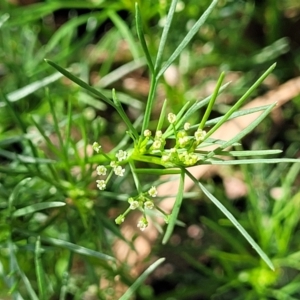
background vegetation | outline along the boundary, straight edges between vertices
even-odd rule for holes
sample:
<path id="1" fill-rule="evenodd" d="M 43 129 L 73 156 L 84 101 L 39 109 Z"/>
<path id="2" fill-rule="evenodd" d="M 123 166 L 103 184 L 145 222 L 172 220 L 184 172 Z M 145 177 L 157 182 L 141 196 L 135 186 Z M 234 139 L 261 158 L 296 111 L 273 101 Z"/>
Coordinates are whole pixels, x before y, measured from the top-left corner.
<path id="1" fill-rule="evenodd" d="M 132 276 L 127 262 L 115 258 L 112 247 L 116 239 L 124 239 L 114 220 L 124 209 L 132 182 L 125 176 L 115 181 L 106 192 L 100 194 L 95 185 L 95 173 L 90 144 L 99 140 L 106 151 L 122 145 L 125 127 L 112 109 L 57 73 L 43 58 L 51 59 L 110 96 L 111 88 L 116 88 L 126 111 L 132 120 L 137 120 L 147 98 L 149 83 L 142 52 L 137 40 L 134 18 L 134 0 L 100 1 L 1 1 L 0 6 L 0 82 L 1 88 L 0 111 L 0 243 L 0 297 L 10 299 L 118 299 L 116 278 L 126 286 L 131 286 L 138 276 Z M 166 261 L 134 292 L 137 299 L 300 299 L 299 233 L 299 165 L 280 164 L 276 165 L 253 165 L 240 168 L 224 168 L 202 180 L 251 234 L 275 264 L 275 272 L 271 271 L 219 211 L 197 191 L 187 192 L 179 217 L 187 226 L 176 228 L 169 244 L 163 246 L 158 239 L 144 268 L 156 257 L 165 257 Z M 276 88 L 286 81 L 299 76 L 300 58 L 300 37 L 297 31 L 300 25 L 300 6 L 297 0 L 232 1 L 220 0 L 210 17 L 164 77 L 158 91 L 157 100 L 158 105 L 166 98 L 171 102 L 169 109 L 176 112 L 189 100 L 203 98 L 211 93 L 221 71 L 226 71 L 227 79 L 234 82 L 215 105 L 213 117 L 224 113 L 255 79 L 276 60 L 277 66 L 273 73 L 256 92 L 258 96 Z M 300 96 L 293 95 L 291 100 L 267 119 L 241 143 L 244 149 L 282 149 L 284 157 L 299 157 L 300 140 L 299 136 Z M 165 60 L 195 21 L 209 5 L 210 1 L 187 0 L 179 2 L 166 48 Z M 155 54 L 168 8 L 168 1 L 140 1 L 144 29 L 151 54 Z M 237 187 L 241 186 L 241 192 L 229 193 Z M 159 116 L 160 110 L 153 112 L 154 118 Z"/>

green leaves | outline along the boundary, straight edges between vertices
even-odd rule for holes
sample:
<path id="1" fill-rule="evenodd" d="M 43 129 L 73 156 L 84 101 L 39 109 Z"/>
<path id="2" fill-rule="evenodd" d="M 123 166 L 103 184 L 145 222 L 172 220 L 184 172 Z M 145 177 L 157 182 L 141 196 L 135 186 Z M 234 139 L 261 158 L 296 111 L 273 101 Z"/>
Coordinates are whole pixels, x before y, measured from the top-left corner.
<path id="1" fill-rule="evenodd" d="M 272 270 L 274 270 L 274 266 L 272 262 L 258 245 L 235 218 L 218 199 L 217 199 L 199 182 L 198 181 L 187 169 L 186 171 L 187 175 L 194 181 L 195 185 L 198 185 L 199 187 L 203 192 L 220 210 L 232 223 L 240 232 L 250 244 L 253 248 L 266 263 Z"/>
<path id="2" fill-rule="evenodd" d="M 61 202 L 45 202 L 41 203 L 38 203 L 27 206 L 17 210 L 13 212 L 12 216 L 14 217 L 18 217 L 33 213 L 39 211 L 47 209 L 65 206 L 65 203 Z"/>
<path id="3" fill-rule="evenodd" d="M 165 258 L 160 258 L 146 269 L 137 279 L 122 296 L 119 300 L 126 300 L 131 299 L 131 298 L 134 294 L 134 293 L 137 289 L 145 280 L 160 264 L 164 262 Z"/>

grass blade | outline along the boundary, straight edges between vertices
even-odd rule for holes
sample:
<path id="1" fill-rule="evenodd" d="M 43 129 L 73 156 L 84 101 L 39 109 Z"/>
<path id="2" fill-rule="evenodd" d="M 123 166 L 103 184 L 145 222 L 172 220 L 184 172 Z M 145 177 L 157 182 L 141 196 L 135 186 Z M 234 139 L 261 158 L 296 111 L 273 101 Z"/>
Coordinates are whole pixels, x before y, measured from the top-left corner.
<path id="1" fill-rule="evenodd" d="M 88 91 L 95 95 L 108 104 L 115 108 L 115 106 L 113 102 L 109 99 L 102 93 L 91 86 L 65 69 L 61 67 L 55 63 L 47 59 L 44 60 L 58 71 L 75 83 Z"/>
<path id="2" fill-rule="evenodd" d="M 252 164 L 268 164 L 287 163 L 300 163 L 300 159 L 286 158 L 270 158 L 268 159 L 249 159 L 229 160 L 215 160 L 211 159 L 205 160 L 202 164 L 200 160 L 199 166 L 200 165 L 206 164 L 219 165 L 233 165 Z"/>
<path id="3" fill-rule="evenodd" d="M 52 208 L 65 206 L 66 204 L 63 202 L 44 202 L 42 203 L 38 203 L 27 206 L 17 210 L 11 215 L 14 217 L 18 217 L 33 213 L 42 210 Z"/>
<path id="4" fill-rule="evenodd" d="M 155 72 L 157 72 L 161 65 L 163 53 L 167 38 L 174 14 L 178 0 L 172 0 L 167 17 L 166 22 L 164 25 L 164 27 L 160 41 L 156 59 L 155 64 Z"/>
<path id="5" fill-rule="evenodd" d="M 133 37 L 133 36 L 126 23 L 113 11 L 108 11 L 108 15 L 109 17 L 115 25 L 123 37 L 127 42 L 129 46 L 134 59 L 138 59 L 140 57 L 139 48 L 136 46 L 137 44 Z"/>
<path id="6" fill-rule="evenodd" d="M 148 66 L 152 74 L 154 73 L 154 68 L 150 53 L 149 52 L 146 41 L 145 40 L 143 31 L 142 26 L 142 22 L 140 10 L 137 1 L 135 4 L 135 12 L 136 22 L 137 34 L 148 63 Z"/>
<path id="7" fill-rule="evenodd" d="M 193 180 L 195 184 L 199 186 L 199 187 L 208 198 L 218 207 L 221 211 L 232 223 L 240 232 L 250 244 L 259 255 L 272 270 L 274 270 L 274 267 L 271 261 L 268 257 L 253 239 L 241 225 L 235 218 L 218 199 L 217 199 L 200 183 L 187 169 L 186 171 L 187 175 Z"/>
<path id="8" fill-rule="evenodd" d="M 131 299 L 134 293 L 137 289 L 150 274 L 163 262 L 164 262 L 165 258 L 160 258 L 146 269 L 139 277 L 129 288 L 123 295 L 119 300 L 126 300 Z"/>
<path id="9" fill-rule="evenodd" d="M 220 88 L 225 76 L 225 74 L 226 73 L 222 72 L 219 78 L 213 93 L 211 97 L 208 105 L 204 115 L 202 119 L 200 124 L 199 125 L 198 129 L 203 129 L 205 125 L 206 121 L 207 121 L 210 114 L 214 105 L 216 99 L 219 93 Z"/>
<path id="10" fill-rule="evenodd" d="M 168 224 L 165 235 L 164 235 L 162 243 L 165 244 L 167 243 L 172 233 L 176 223 L 178 215 L 181 205 L 183 199 L 184 183 L 184 179 L 185 175 L 183 170 L 181 170 L 180 179 L 178 190 L 178 191 L 171 215 L 170 216 Z"/>
<path id="11" fill-rule="evenodd" d="M 45 276 L 45 272 L 42 265 L 41 256 L 42 251 L 41 247 L 40 238 L 39 236 L 36 241 L 35 254 L 35 264 L 37 280 L 39 293 L 39 299 L 42 300 L 46 300 L 46 292 L 47 292 Z"/>
<path id="12" fill-rule="evenodd" d="M 62 74 L 58 73 L 55 73 L 51 75 L 40 80 L 34 82 L 24 87 L 17 90 L 6 95 L 7 99 L 11 102 L 15 102 L 24 98 L 29 95 L 46 86 L 56 81 L 62 77 Z M 0 107 L 2 107 L 6 106 L 6 102 L 0 102 Z"/>
<path id="13" fill-rule="evenodd" d="M 210 129 L 206 135 L 205 139 L 212 135 L 213 133 L 223 125 L 234 112 L 238 110 L 245 101 L 252 93 L 264 80 L 273 70 L 276 66 L 276 64 L 273 64 L 249 89 L 247 91 L 237 102 L 222 118 L 214 127 Z"/>
<path id="14" fill-rule="evenodd" d="M 215 6 L 217 4 L 218 0 L 213 0 L 209 7 L 206 10 L 199 19 L 194 25 L 185 37 L 180 44 L 173 53 L 168 60 L 163 66 L 159 72 L 156 78 L 158 80 L 175 60 L 180 54 L 187 45 L 199 30 L 199 29 L 203 24 L 204 23 Z"/>

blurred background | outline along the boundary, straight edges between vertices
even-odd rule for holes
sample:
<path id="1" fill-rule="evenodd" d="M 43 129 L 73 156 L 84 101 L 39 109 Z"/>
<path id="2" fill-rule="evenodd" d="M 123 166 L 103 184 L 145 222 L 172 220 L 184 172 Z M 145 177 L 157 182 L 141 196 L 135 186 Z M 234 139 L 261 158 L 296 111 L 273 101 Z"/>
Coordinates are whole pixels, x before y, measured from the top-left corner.
<path id="1" fill-rule="evenodd" d="M 114 218 L 124 210 L 132 185 L 130 175 L 115 181 L 106 192 L 100 194 L 94 185 L 95 175 L 90 146 L 94 141 L 100 141 L 105 151 L 110 151 L 123 139 L 126 129 L 115 111 L 55 71 L 44 59 L 49 59 L 110 96 L 112 87 L 116 89 L 126 112 L 132 121 L 138 119 L 145 105 L 149 88 L 149 75 L 135 29 L 134 10 L 135 0 L 51 1 L 1 0 L 0 5 L 0 218 L 1 266 L 0 296 L 4 299 L 35 299 L 33 295 L 39 293 L 37 270 L 32 264 L 42 265 L 47 289 L 44 299 L 118 299 L 118 285 L 130 286 L 135 279 L 126 260 L 113 265 L 107 261 L 98 260 L 89 253 L 84 257 L 65 244 L 59 246 L 53 239 L 60 239 L 113 256 L 114 240 L 123 238 L 119 228 L 114 223 Z M 256 165 L 218 168 L 205 176 L 202 180 L 213 194 L 228 208 L 275 263 L 275 272 L 269 270 L 229 221 L 198 190 L 187 191 L 179 217 L 186 227 L 177 227 L 169 243 L 163 246 L 159 238 L 151 247 L 151 255 L 143 262 L 145 267 L 156 257 L 166 257 L 166 261 L 151 274 L 135 293 L 134 299 L 300 299 L 300 252 L 299 225 L 300 185 L 299 166 L 285 163 L 276 165 Z M 232 83 L 217 100 L 212 117 L 223 115 L 229 108 L 269 66 L 276 62 L 277 68 L 252 95 L 253 99 L 273 91 L 274 103 L 282 96 L 286 101 L 241 142 L 244 149 L 282 149 L 282 157 L 299 158 L 300 138 L 300 2 L 296 0 L 262 0 L 258 1 L 220 0 L 217 6 L 191 42 L 165 74 L 158 88 L 153 120 L 159 117 L 161 103 L 166 97 L 169 101 L 169 111 L 176 112 L 189 100 L 199 100 L 211 94 L 221 71 L 226 71 L 226 81 Z M 212 1 L 186 0 L 178 2 L 164 55 L 166 60 Z M 145 36 L 151 53 L 155 57 L 170 1 L 165 0 L 140 1 Z M 49 200 L 67 202 L 66 207 L 25 214 L 21 217 L 11 219 L 11 200 L 17 209 Z M 37 264 L 36 236 L 41 236 L 41 264 Z M 28 159 L 37 156 L 50 160 L 43 165 L 42 161 Z M 199 122 L 199 116 L 195 116 L 191 123 Z M 33 179 L 23 184 L 22 180 L 29 177 Z"/>

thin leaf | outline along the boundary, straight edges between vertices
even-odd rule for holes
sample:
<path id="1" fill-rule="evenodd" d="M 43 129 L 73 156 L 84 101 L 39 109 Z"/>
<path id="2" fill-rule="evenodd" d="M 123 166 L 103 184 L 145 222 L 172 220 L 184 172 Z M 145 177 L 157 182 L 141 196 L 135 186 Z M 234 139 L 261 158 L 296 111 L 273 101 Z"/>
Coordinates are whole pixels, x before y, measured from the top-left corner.
<path id="1" fill-rule="evenodd" d="M 252 164 L 268 164 L 287 163 L 300 163 L 300 159 L 286 158 L 271 158 L 267 159 L 249 159 L 229 160 L 217 160 L 209 159 L 199 163 L 198 165 L 206 164 L 219 165 L 233 165 Z"/>
<path id="2" fill-rule="evenodd" d="M 71 73 L 65 69 L 61 67 L 55 63 L 47 59 L 45 59 L 45 61 L 61 73 L 72 81 L 76 83 L 78 85 L 95 95 L 108 104 L 115 108 L 115 106 L 113 102 L 105 96 L 104 95 L 104 94 L 94 88 Z"/>
<path id="3" fill-rule="evenodd" d="M 125 123 L 127 127 L 130 131 L 131 133 L 135 138 L 137 140 L 139 135 L 138 134 L 137 130 L 135 129 L 133 125 L 129 119 L 122 106 L 116 95 L 115 89 L 113 89 L 112 92 L 112 96 L 115 106 L 115 107 L 122 119 Z"/>
<path id="4" fill-rule="evenodd" d="M 155 64 L 155 72 L 157 72 L 161 65 L 163 52 L 171 25 L 174 14 L 177 4 L 178 0 L 172 0 L 168 13 L 164 27 L 161 37 L 158 50 L 156 59 Z"/>
<path id="5" fill-rule="evenodd" d="M 276 149 L 272 150 L 254 150 L 236 151 L 226 151 L 216 152 L 217 155 L 228 156 L 238 157 L 249 156 L 257 156 L 272 155 L 282 153 L 282 150 L 279 150 Z M 194 152 L 199 153 L 205 153 L 205 151 L 197 151 L 197 150 Z"/>
<path id="6" fill-rule="evenodd" d="M 46 285 L 45 272 L 42 265 L 41 256 L 42 249 L 41 248 L 40 237 L 38 237 L 36 241 L 35 254 L 35 264 L 37 280 L 39 293 L 39 298 L 40 300 L 44 300 L 48 299 L 46 297 L 47 288 Z"/>
<path id="7" fill-rule="evenodd" d="M 210 152 L 206 157 L 209 158 L 215 155 L 219 150 L 224 149 L 231 146 L 235 143 L 239 141 L 246 135 L 250 132 L 266 117 L 276 104 L 274 103 L 269 106 L 256 120 L 252 122 L 245 128 L 231 139 L 225 143 L 220 147 Z"/>
<path id="8" fill-rule="evenodd" d="M 175 60 L 191 40 L 198 32 L 200 28 L 204 23 L 215 6 L 217 4 L 218 0 L 213 0 L 209 7 L 206 10 L 199 19 L 194 25 L 185 37 L 180 44 L 173 53 L 168 60 L 163 66 L 156 77 L 156 80 L 158 80 Z"/>
<path id="9" fill-rule="evenodd" d="M 7 99 L 11 102 L 15 102 L 24 98 L 29 95 L 46 86 L 56 81 L 62 77 L 62 74 L 58 73 L 55 73 L 38 81 L 32 83 L 24 87 L 17 90 L 6 95 Z M 6 102 L 0 102 L 0 107 L 2 107 L 6 106 Z"/>
<path id="10" fill-rule="evenodd" d="M 212 96 L 210 95 L 204 99 L 195 101 L 193 104 L 186 112 L 182 117 L 180 121 L 181 123 L 182 124 L 188 121 L 192 115 L 198 111 L 201 108 L 208 104 Z M 225 90 L 230 83 L 226 83 L 220 88 L 219 93 L 219 94 Z M 195 126 L 191 126 L 191 128 L 196 128 L 200 125 L 193 125 Z M 209 123 L 210 121 L 206 122 Z"/>
<path id="11" fill-rule="evenodd" d="M 104 88 L 119 80 L 128 74 L 140 68 L 145 66 L 147 62 L 145 58 L 138 58 L 138 59 L 131 61 L 128 63 L 124 64 L 121 66 L 112 71 L 108 74 L 102 77 L 101 78 L 97 84 L 94 85 L 97 86 Z"/>
<path id="12" fill-rule="evenodd" d="M 270 105 L 264 105 L 266 106 L 261 106 L 248 109 L 240 110 L 233 113 L 227 120 L 227 121 L 240 117 L 251 114 L 257 112 L 263 111 L 267 109 Z M 209 127 L 213 125 L 218 123 L 223 117 L 224 116 L 208 120 L 205 125 L 207 127 Z M 190 127 L 192 128 L 190 129 L 197 128 L 197 125 L 194 125 Z"/>
<path id="13" fill-rule="evenodd" d="M 22 180 L 14 187 L 14 188 L 10 196 L 9 195 L 8 203 L 8 207 L 9 215 L 11 215 L 12 214 L 13 206 L 17 204 L 17 200 L 19 199 L 19 195 L 21 191 L 27 183 L 32 178 L 26 178 Z"/>
<path id="14" fill-rule="evenodd" d="M 44 202 L 42 203 L 38 203 L 27 206 L 17 210 L 11 215 L 14 217 L 18 217 L 33 213 L 42 210 L 52 208 L 65 206 L 66 204 L 63 202 Z"/>
<path id="15" fill-rule="evenodd" d="M 154 68 L 151 56 L 148 49 L 145 39 L 142 26 L 142 22 L 141 15 L 138 3 L 136 1 L 135 6 L 135 14 L 136 22 L 137 34 L 148 63 L 148 66 L 152 74 L 154 73 Z"/>
<path id="16" fill-rule="evenodd" d="M 218 199 L 213 196 L 188 170 L 185 170 L 186 173 L 203 192 L 221 211 L 232 223 L 240 232 L 250 244 L 259 255 L 272 270 L 275 270 L 273 265 L 271 261 L 268 257 L 253 239 L 240 224 L 235 218 Z"/>
<path id="17" fill-rule="evenodd" d="M 161 110 L 159 118 L 157 125 L 156 132 L 159 131 L 163 128 L 163 124 L 165 119 L 166 113 L 167 104 L 167 100 L 165 99 L 163 104 Z"/>
<path id="18" fill-rule="evenodd" d="M 216 99 L 219 93 L 220 88 L 225 76 L 225 74 L 226 73 L 222 72 L 215 87 L 214 91 L 211 97 L 208 105 L 204 115 L 199 125 L 198 129 L 203 129 L 205 125 L 206 121 L 207 121 L 210 114 L 214 105 Z"/>
<path id="19" fill-rule="evenodd" d="M 178 215 L 181 205 L 183 199 L 184 187 L 184 176 L 185 178 L 184 172 L 185 171 L 181 170 L 180 179 L 179 183 L 178 192 L 176 196 L 175 202 L 171 213 L 165 235 L 164 235 L 162 243 L 165 244 L 166 244 L 171 236 L 172 233 L 176 223 Z"/>
<path id="20" fill-rule="evenodd" d="M 123 296 L 118 299 L 121 300 L 126 300 L 131 299 L 131 298 L 134 294 L 134 293 L 138 288 L 153 271 L 163 262 L 164 262 L 165 258 L 160 258 L 145 270 L 139 277 L 129 288 L 123 295 Z"/>
<path id="21" fill-rule="evenodd" d="M 276 64 L 274 64 L 266 71 L 265 71 L 263 75 L 250 87 L 247 91 L 237 102 L 222 118 L 213 128 L 211 128 L 207 134 L 205 139 L 212 135 L 213 133 L 223 125 L 234 112 L 238 110 L 245 101 L 252 93 L 264 80 L 273 70 L 276 66 Z"/>
<path id="22" fill-rule="evenodd" d="M 118 30 L 126 41 L 127 41 L 128 44 L 134 59 L 138 59 L 140 56 L 139 50 L 137 46 L 136 47 L 137 44 L 133 37 L 133 36 L 127 24 L 123 21 L 119 15 L 118 15 L 113 11 L 108 11 L 108 15 L 112 21 L 118 29 Z"/>
<path id="23" fill-rule="evenodd" d="M 111 256 L 105 254 L 85 247 L 74 244 L 70 242 L 59 239 L 49 237 L 45 237 L 41 236 L 41 240 L 43 244 L 47 243 L 54 246 L 63 248 L 82 255 L 93 257 L 106 261 L 116 261 L 114 260 L 116 259 Z M 26 236 L 38 236 L 38 235 L 32 232 L 28 232 L 20 229 L 16 229 L 16 232 L 18 232 Z"/>

